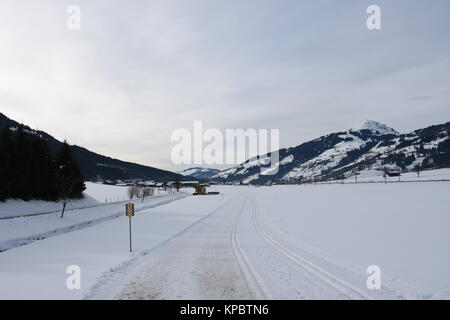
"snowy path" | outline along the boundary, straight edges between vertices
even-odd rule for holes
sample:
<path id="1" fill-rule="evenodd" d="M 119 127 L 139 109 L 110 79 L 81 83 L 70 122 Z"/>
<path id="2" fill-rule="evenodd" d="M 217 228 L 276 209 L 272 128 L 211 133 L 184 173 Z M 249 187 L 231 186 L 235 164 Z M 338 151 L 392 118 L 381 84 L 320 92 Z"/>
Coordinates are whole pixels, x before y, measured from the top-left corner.
<path id="1" fill-rule="evenodd" d="M 157 207 L 137 212 L 133 220 L 133 244 L 134 252 L 130 254 L 129 249 L 128 219 L 123 213 L 123 207 L 119 217 L 81 229 L 51 237 L 9 250 L 0 253 L 0 299 L 74 299 L 106 297 L 105 292 L 113 291 L 120 282 L 115 281 L 121 276 L 133 271 L 145 257 L 197 224 L 223 204 L 231 195 L 227 195 L 223 197 L 213 196 L 203 199 L 191 196 Z M 69 290 L 65 284 L 69 276 L 66 272 L 67 266 L 76 265 L 81 268 L 81 290 Z"/>
<path id="2" fill-rule="evenodd" d="M 359 281 L 358 285 L 352 284 L 332 273 L 335 269 L 332 263 L 320 257 L 322 263 L 313 262 L 308 256 L 301 256 L 300 251 L 294 251 L 268 233 L 260 223 L 260 210 L 256 199 L 258 194 L 248 189 L 241 195 L 233 198 L 196 226 L 154 254 L 147 260 L 146 264 L 115 298 L 120 299 L 266 299 L 270 298 L 297 299 L 367 299 L 377 298 L 364 289 L 366 279 L 346 270 L 352 281 Z M 383 288 L 383 297 L 395 298 L 393 291 Z"/>
<path id="3" fill-rule="evenodd" d="M 385 299 L 448 298 L 446 291 L 450 278 L 443 275 L 450 262 L 447 246 L 449 239 L 447 230 L 450 220 L 445 197 L 450 185 L 445 182 L 426 185 L 347 185 L 298 187 L 292 186 L 265 188 L 236 187 L 239 196 L 231 199 L 222 207 L 175 241 L 161 249 L 151 257 L 115 298 L 124 299 L 202 299 L 241 298 L 262 299 L 266 298 L 283 299 Z M 369 290 L 366 286 L 367 277 L 366 268 L 374 263 L 382 268 L 382 286 L 380 290 Z M 427 199 L 427 202 L 419 201 L 418 195 Z M 434 203 L 432 208 L 427 207 L 426 203 Z"/>
<path id="4" fill-rule="evenodd" d="M 254 295 L 246 286 L 240 271 L 241 266 L 234 257 L 234 253 L 230 244 L 230 237 L 233 233 L 235 220 L 239 213 L 235 211 L 236 205 L 242 205 L 242 196 L 236 196 L 215 211 L 206 219 L 187 232 L 168 243 L 166 247 L 156 253 L 147 261 L 147 265 L 138 274 L 119 294 L 116 298 L 121 299 L 251 299 Z"/>
<path id="5" fill-rule="evenodd" d="M 133 219 L 133 233 L 134 253 L 128 253 L 128 218 L 122 216 L 78 230 L 38 241 L 0 253 L 0 298 L 131 299 L 450 299 L 450 252 L 447 247 L 450 242 L 449 183 L 436 182 L 424 184 L 363 184 L 255 187 L 241 186 L 220 186 L 212 188 L 222 194 L 213 196 L 190 196 L 150 209 L 141 209 Z M 79 265 L 82 271 L 82 290 L 68 290 L 66 268 L 70 265 Z M 382 290 L 369 290 L 366 286 L 367 277 L 366 268 L 376 264 L 382 271 Z M 4 225 L 4 230 L 16 235 L 22 232 L 21 224 Z M 29 217 L 28 225 L 36 221 L 37 217 Z"/>

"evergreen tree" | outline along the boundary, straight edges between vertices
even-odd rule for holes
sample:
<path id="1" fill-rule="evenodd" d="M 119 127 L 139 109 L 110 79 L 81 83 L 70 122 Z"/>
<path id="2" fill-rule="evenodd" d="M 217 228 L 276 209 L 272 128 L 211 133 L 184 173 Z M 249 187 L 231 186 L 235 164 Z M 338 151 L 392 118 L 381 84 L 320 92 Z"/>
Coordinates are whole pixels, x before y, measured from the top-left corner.
<path id="1" fill-rule="evenodd" d="M 32 163 L 31 144 L 29 136 L 24 130 L 22 125 L 19 125 L 14 135 L 14 140 L 13 159 L 14 163 L 11 169 L 14 175 L 11 193 L 12 193 L 12 198 L 17 199 L 21 199 L 27 201 L 33 198 L 33 188 L 29 181 L 29 177 L 33 174 L 32 169 Z"/>
<path id="2" fill-rule="evenodd" d="M 0 202 L 9 199 L 16 199 L 29 200 L 33 199 L 51 201 L 63 200 L 65 206 L 70 199 L 78 199 L 83 197 L 82 193 L 85 189 L 84 178 L 72 155 L 69 145 L 65 141 L 54 160 L 46 139 L 45 140 L 35 132 L 27 132 L 21 124 L 17 128 L 11 129 L 8 124 L 6 129 L 0 130 L 0 175 L 2 182 L 0 185 Z"/>
<path id="3" fill-rule="evenodd" d="M 32 174 L 29 178 L 29 182 L 34 190 L 34 198 L 50 201 L 56 201 L 59 197 L 57 185 L 57 175 L 56 165 L 49 148 L 48 143 L 38 136 L 34 135 L 31 139 L 31 151 L 33 162 Z"/>
<path id="4" fill-rule="evenodd" d="M 0 131 L 0 176 L 2 179 L 2 183 L 0 183 L 0 202 L 12 197 L 11 191 L 13 187 L 12 185 L 14 181 L 14 173 L 13 169 L 15 168 L 13 159 L 13 155 L 14 145 L 12 133 L 8 125 L 7 128 Z"/>
<path id="5" fill-rule="evenodd" d="M 57 177 L 57 181 L 59 196 L 63 203 L 61 218 L 63 217 L 67 203 L 71 199 L 79 199 L 83 197 L 82 192 L 86 189 L 83 176 L 72 154 L 70 147 L 65 140 L 60 149 L 56 155 Z"/>

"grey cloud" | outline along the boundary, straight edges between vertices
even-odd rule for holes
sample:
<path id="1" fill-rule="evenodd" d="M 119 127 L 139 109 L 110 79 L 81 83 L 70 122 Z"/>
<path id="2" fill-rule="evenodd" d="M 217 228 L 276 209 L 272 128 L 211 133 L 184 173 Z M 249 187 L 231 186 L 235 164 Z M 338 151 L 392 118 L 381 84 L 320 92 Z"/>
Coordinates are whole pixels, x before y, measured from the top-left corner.
<path id="1" fill-rule="evenodd" d="M 379 32 L 369 32 L 365 26 L 365 10 L 373 1 L 346 0 L 294 1 L 257 0 L 249 1 L 169 0 L 165 1 L 82 0 L 76 1 L 82 10 L 82 31 L 72 33 L 65 28 L 65 8 L 70 2 L 5 0 L 0 5 L 0 94 L 2 112 L 48 131 L 54 135 L 111 156 L 176 170 L 170 161 L 170 133 L 179 127 L 192 128 L 194 120 L 203 120 L 208 127 L 227 128 L 250 127 L 254 128 L 279 127 L 281 131 L 281 146 L 290 146 L 335 130 L 344 130 L 368 118 L 383 121 L 401 131 L 407 131 L 423 125 L 447 121 L 450 117 L 450 108 L 444 109 L 444 96 L 435 96 L 448 90 L 450 82 L 450 45 L 448 41 L 450 2 L 443 0 L 430 1 L 420 0 L 376 1 L 382 9 L 383 29 Z"/>

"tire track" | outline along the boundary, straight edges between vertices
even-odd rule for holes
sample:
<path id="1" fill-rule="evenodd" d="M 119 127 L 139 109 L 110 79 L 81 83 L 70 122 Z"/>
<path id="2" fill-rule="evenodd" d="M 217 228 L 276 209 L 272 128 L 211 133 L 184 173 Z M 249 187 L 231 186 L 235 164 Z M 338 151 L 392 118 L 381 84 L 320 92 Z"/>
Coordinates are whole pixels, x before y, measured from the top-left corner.
<path id="1" fill-rule="evenodd" d="M 294 263 L 309 273 L 322 282 L 331 287 L 347 298 L 353 300 L 371 299 L 372 298 L 359 289 L 336 277 L 324 269 L 300 256 L 272 238 L 269 234 L 262 229 L 257 217 L 257 205 L 252 198 L 253 224 L 257 232 L 261 237 L 264 240 L 275 250 L 280 254 Z"/>
<path id="2" fill-rule="evenodd" d="M 108 271 L 104 273 L 98 278 L 96 282 L 87 292 L 84 296 L 83 300 L 105 299 L 106 296 L 108 300 L 117 298 L 116 296 L 110 294 L 110 284 L 115 282 L 123 286 L 132 278 L 128 277 L 127 273 L 134 267 L 138 260 L 159 252 L 165 248 L 170 243 L 191 231 L 196 227 L 211 217 L 237 199 L 240 196 L 233 196 L 224 203 L 211 211 L 201 218 L 195 221 L 183 229 L 152 247 L 148 249 L 135 253 L 133 257 L 113 267 Z"/>
<path id="3" fill-rule="evenodd" d="M 254 299 L 258 300 L 262 300 L 269 299 L 270 295 L 264 290 L 260 280 L 253 270 L 249 261 L 244 252 L 243 252 L 238 239 L 238 227 L 240 219 L 245 209 L 248 199 L 247 197 L 243 202 L 242 207 L 235 220 L 233 226 L 231 234 L 231 247 L 241 273 L 250 294 Z"/>

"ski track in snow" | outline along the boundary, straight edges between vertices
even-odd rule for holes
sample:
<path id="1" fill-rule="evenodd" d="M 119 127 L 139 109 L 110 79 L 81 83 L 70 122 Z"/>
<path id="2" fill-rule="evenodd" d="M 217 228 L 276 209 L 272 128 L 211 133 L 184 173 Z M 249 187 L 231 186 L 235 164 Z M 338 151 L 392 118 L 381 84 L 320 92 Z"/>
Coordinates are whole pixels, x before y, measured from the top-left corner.
<path id="1" fill-rule="evenodd" d="M 419 184 L 397 185 L 320 185 L 307 188 L 292 186 L 260 187 L 218 187 L 223 196 L 189 197 L 167 206 L 171 208 L 158 219 L 146 219 L 142 214 L 139 235 L 140 250 L 102 266 L 81 296 L 85 299 L 353 299 L 416 299 L 447 297 L 448 277 L 438 282 L 428 275 L 436 273 L 440 275 L 448 264 L 448 253 L 444 249 L 448 239 L 446 228 L 449 222 L 444 199 L 449 184 L 436 183 L 432 185 Z M 367 275 L 365 271 L 370 260 L 383 266 L 382 290 L 367 290 L 366 285 Z M 411 194 L 425 194 L 436 206 L 428 212 L 417 206 L 423 203 L 409 201 Z M 387 199 L 394 193 L 397 199 L 404 199 L 400 208 L 385 207 L 387 202 L 377 201 L 381 193 Z M 172 225 L 174 217 L 178 222 L 166 231 L 160 233 L 156 242 L 148 226 L 160 228 Z M 409 263 L 413 249 L 415 254 L 424 256 L 424 264 L 417 267 Z M 37 250 L 55 242 L 59 239 L 50 239 L 31 245 Z M 79 232 L 103 230 L 97 220 L 95 228 Z M 354 210 L 348 211 L 347 200 L 352 198 Z M 363 228 L 368 222 L 377 223 L 374 229 Z M 17 273 L 14 264 L 3 270 Z M 399 278 L 391 277 L 397 269 L 402 271 Z M 30 251 L 19 248 L 5 253 L 24 252 Z M 441 251 L 430 255 L 429 248 L 436 250 L 439 245 Z M 364 203 L 372 203 L 371 207 L 360 209 Z M 382 242 L 370 243 L 379 235 Z M 332 198 L 322 202 L 324 193 Z M 422 292 L 421 283 L 430 286 Z M 379 220 L 370 220 L 374 213 Z M 104 253 L 101 246 L 95 253 Z M 423 234 L 414 244 L 417 234 Z M 443 203 L 437 203 L 435 199 L 442 199 Z M 22 272 L 29 270 L 22 265 Z M 405 286 L 412 279 L 411 287 Z M 77 254 L 85 254 L 86 248 Z M 342 246 L 334 247 L 335 241 Z M 74 240 L 78 233 L 73 232 Z M 165 213 L 164 206 L 159 209 Z"/>
<path id="2" fill-rule="evenodd" d="M 102 275 L 94 286 L 89 291 L 83 299 L 146 299 L 158 297 L 164 299 L 168 297 L 160 297 L 148 288 L 144 288 L 144 292 L 142 288 L 146 284 L 134 284 L 133 280 L 140 272 L 146 274 L 146 271 L 153 274 L 152 270 L 148 271 L 148 263 L 154 256 L 164 252 L 170 245 L 184 235 L 191 232 L 195 232 L 195 228 L 202 224 L 227 206 L 236 201 L 236 196 L 228 200 L 223 204 L 216 208 L 206 215 L 171 237 L 152 248 L 141 252 L 129 260 L 113 268 Z M 169 298 L 179 298 L 180 294 L 176 292 L 175 296 Z M 175 262 L 175 266 L 183 268 L 185 267 Z M 222 296 L 229 288 L 225 287 L 222 292 Z M 157 280 L 165 280 L 166 275 Z M 163 265 L 164 271 L 162 272 L 167 272 L 166 267 Z M 167 268 L 173 268 L 174 266 L 167 266 Z"/>
<path id="3" fill-rule="evenodd" d="M 292 261 L 306 272 L 308 272 L 314 276 L 319 280 L 325 283 L 341 293 L 345 297 L 352 300 L 371 299 L 368 295 L 328 272 L 317 265 L 300 256 L 287 248 L 277 241 L 262 229 L 258 221 L 257 214 L 258 211 L 257 206 L 252 198 L 253 214 L 253 224 L 260 237 L 284 257 Z"/>
<path id="4" fill-rule="evenodd" d="M 242 207 L 234 222 L 233 227 L 231 234 L 231 246 L 233 250 L 233 253 L 237 261 L 244 280 L 251 296 L 256 299 L 269 299 L 270 295 L 264 287 L 263 288 L 262 282 L 259 277 L 254 270 L 254 268 L 243 251 L 240 244 L 238 237 L 238 227 L 240 219 L 245 209 L 245 206 L 247 202 L 247 198 L 243 202 Z"/>
<path id="5" fill-rule="evenodd" d="M 267 267 L 267 262 L 258 258 L 254 260 L 245 252 L 253 248 L 254 244 L 246 245 L 241 243 L 240 234 L 250 232 L 254 239 L 258 239 L 257 246 L 265 250 L 269 249 L 278 262 L 283 261 L 284 266 L 289 268 L 289 273 L 300 275 L 297 282 L 294 277 L 290 283 L 285 283 L 285 286 L 302 290 L 305 280 L 312 286 L 318 285 L 320 289 L 320 298 L 332 298 L 358 300 L 375 298 L 360 288 L 347 282 L 320 265 L 290 249 L 272 236 L 263 228 L 259 218 L 260 212 L 258 205 L 255 201 L 255 194 L 251 193 L 232 198 L 225 204 L 173 237 L 164 242 L 155 250 L 151 250 L 141 255 L 158 254 L 164 257 L 157 262 L 152 261 L 152 266 L 141 263 L 139 268 L 134 273 L 141 271 L 137 276 L 130 276 L 129 271 L 127 281 L 122 280 L 123 290 L 114 298 L 123 299 L 164 299 L 193 298 L 207 299 L 211 298 L 210 292 L 202 293 L 188 293 L 188 296 L 174 294 L 177 284 L 176 280 L 168 280 L 176 274 L 187 270 L 180 271 L 179 268 L 187 268 L 186 264 L 173 257 L 177 254 L 165 253 L 167 244 L 186 234 L 199 232 L 195 227 L 206 223 L 233 201 L 236 210 L 236 202 L 240 202 L 234 218 L 230 211 L 230 216 L 233 220 L 231 229 L 229 233 L 229 244 L 241 276 L 241 281 L 246 287 L 250 298 L 257 299 L 285 298 L 271 291 L 266 282 L 284 282 L 279 273 L 269 273 L 263 270 Z M 116 269 L 103 278 L 86 298 L 101 297 L 99 286 L 107 287 L 108 281 L 113 280 Z M 190 270 L 191 274 L 195 273 L 206 282 L 211 282 L 208 278 L 217 277 L 218 269 L 214 273 L 214 277 L 210 274 L 198 274 L 199 270 Z M 244 216 L 248 216 L 251 222 L 249 226 L 253 229 L 240 231 L 240 224 L 247 224 L 241 220 Z M 159 274 L 156 270 L 162 263 L 169 263 L 173 265 L 165 265 L 164 275 Z M 239 288 L 230 288 L 231 279 L 223 291 L 239 291 Z M 314 297 L 314 292 L 302 292 L 304 297 Z M 325 261 L 328 266 L 333 265 L 323 257 L 317 257 L 321 260 Z M 213 243 L 208 250 L 214 251 L 214 246 L 218 245 Z M 123 266 L 128 268 L 134 259 Z M 194 292 L 196 284 L 190 284 Z M 383 288 L 385 292 L 391 293 L 388 288 Z M 165 279 L 162 283 L 158 276 Z M 169 292 L 169 296 L 164 296 L 165 292 Z M 360 283 L 365 286 L 364 279 Z M 190 249 L 185 247 L 182 252 Z M 172 286 L 172 288 L 167 288 L 163 286 Z M 148 270 L 142 273 L 142 269 Z M 171 256 L 170 260 L 166 256 Z M 284 260 L 289 260 L 285 264 Z M 192 251 L 198 250 L 193 248 Z M 222 298 L 218 296 L 214 298 Z"/>

